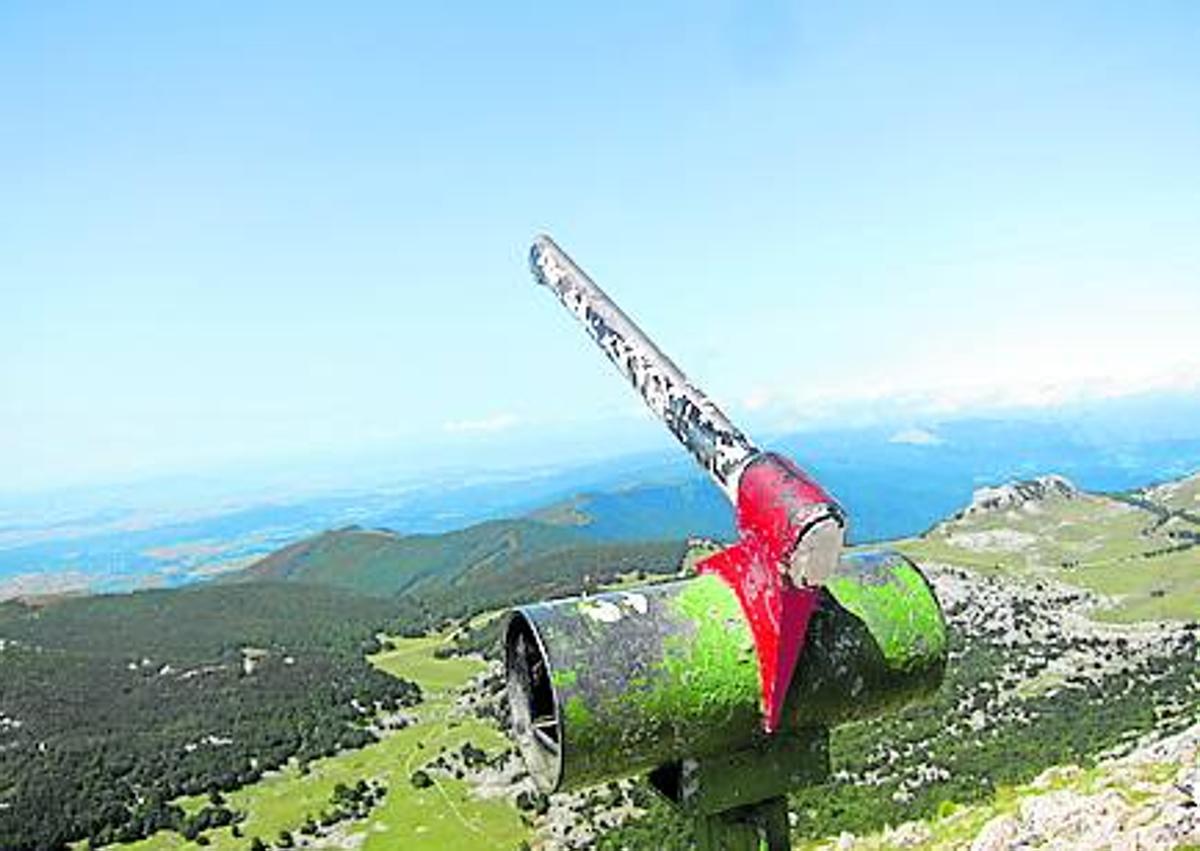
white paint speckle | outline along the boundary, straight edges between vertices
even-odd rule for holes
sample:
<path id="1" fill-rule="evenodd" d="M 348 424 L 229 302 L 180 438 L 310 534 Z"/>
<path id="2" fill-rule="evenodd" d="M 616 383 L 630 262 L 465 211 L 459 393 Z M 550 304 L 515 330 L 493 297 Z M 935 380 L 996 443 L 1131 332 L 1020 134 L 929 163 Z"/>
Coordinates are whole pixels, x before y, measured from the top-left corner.
<path id="1" fill-rule="evenodd" d="M 645 615 L 648 610 L 648 601 L 644 594 L 633 592 L 627 592 L 622 595 L 623 602 L 639 614 Z"/>
<path id="2" fill-rule="evenodd" d="M 606 623 L 612 623 L 620 620 L 622 616 L 621 608 L 609 600 L 586 600 L 579 603 L 581 613 L 595 620 Z"/>

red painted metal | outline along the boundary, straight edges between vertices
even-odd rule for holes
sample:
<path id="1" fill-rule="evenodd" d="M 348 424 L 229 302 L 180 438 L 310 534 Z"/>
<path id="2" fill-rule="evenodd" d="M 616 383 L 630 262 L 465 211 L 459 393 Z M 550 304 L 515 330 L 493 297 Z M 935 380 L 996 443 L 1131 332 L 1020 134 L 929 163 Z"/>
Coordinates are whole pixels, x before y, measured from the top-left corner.
<path id="1" fill-rule="evenodd" d="M 740 541 L 699 563 L 698 572 L 718 574 L 737 594 L 750 625 L 758 657 L 765 729 L 770 732 L 777 729 L 790 680 L 804 643 L 808 623 L 818 604 L 818 588 L 795 585 L 787 572 L 788 560 L 803 535 L 814 523 L 831 516 L 840 518 L 840 509 L 829 494 L 788 459 L 773 453 L 762 453 L 753 458 L 740 473 L 736 506 L 736 521 Z"/>

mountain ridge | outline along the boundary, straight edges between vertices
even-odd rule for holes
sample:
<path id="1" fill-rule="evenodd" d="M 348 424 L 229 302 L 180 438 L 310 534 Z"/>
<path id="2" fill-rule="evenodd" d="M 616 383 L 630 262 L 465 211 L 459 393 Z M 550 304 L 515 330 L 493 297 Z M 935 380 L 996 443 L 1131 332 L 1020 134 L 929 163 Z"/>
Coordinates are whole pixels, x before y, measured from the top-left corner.
<path id="1" fill-rule="evenodd" d="M 268 580 L 325 584 L 376 596 L 402 595 L 436 597 L 482 584 L 497 592 L 497 576 L 507 576 L 519 587 L 522 568 L 539 578 L 552 577 L 555 557 L 577 581 L 593 574 L 610 578 L 632 565 L 634 555 L 650 556 L 652 572 L 672 572 L 665 559 L 691 538 L 732 539 L 731 514 L 722 497 L 703 482 L 686 489 L 660 485 L 633 486 L 615 493 L 589 493 L 552 504 L 521 517 L 486 521 L 450 532 L 409 534 L 351 526 L 325 532 L 289 545 L 242 570 L 220 577 L 225 583 Z M 1106 597 L 1128 597 L 1127 603 L 1173 617 L 1183 616 L 1193 601 L 1200 607 L 1200 571 L 1189 570 L 1200 539 L 1200 513 L 1190 509 L 1200 503 L 1200 472 L 1128 493 L 1095 493 L 1079 489 L 1064 476 L 1049 474 L 977 488 L 970 502 L 917 536 L 886 542 L 918 560 L 932 560 L 1018 576 L 1061 580 Z M 660 537 L 651 537 L 662 519 L 675 514 Z M 624 567 L 607 569 L 600 562 L 607 556 Z M 488 600 L 508 600 L 507 596 L 489 592 Z"/>

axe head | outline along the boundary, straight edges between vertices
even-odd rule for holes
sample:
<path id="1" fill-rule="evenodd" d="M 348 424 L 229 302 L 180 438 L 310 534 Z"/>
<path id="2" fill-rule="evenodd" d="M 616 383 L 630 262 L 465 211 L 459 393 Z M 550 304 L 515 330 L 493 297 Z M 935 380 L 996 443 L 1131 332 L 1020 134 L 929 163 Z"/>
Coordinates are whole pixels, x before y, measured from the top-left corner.
<path id="1" fill-rule="evenodd" d="M 818 605 L 820 585 L 836 566 L 844 539 L 845 515 L 830 495 L 789 460 L 773 453 L 760 453 L 743 468 L 738 481 L 736 507 L 737 543 L 698 563 L 698 572 L 718 574 L 736 592 L 754 638 L 759 666 L 764 726 L 768 733 L 778 728 L 789 683 L 804 643 L 808 622 Z"/>

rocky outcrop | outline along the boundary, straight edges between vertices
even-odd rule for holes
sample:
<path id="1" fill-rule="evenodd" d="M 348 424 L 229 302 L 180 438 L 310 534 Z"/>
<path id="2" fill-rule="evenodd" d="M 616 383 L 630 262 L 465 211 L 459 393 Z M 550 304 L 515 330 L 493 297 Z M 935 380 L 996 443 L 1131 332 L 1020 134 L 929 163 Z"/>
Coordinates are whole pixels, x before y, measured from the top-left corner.
<path id="1" fill-rule="evenodd" d="M 1035 504 L 1051 499 L 1075 499 L 1081 494 L 1078 488 L 1066 478 L 1058 475 L 1044 475 L 1033 479 L 1016 481 L 993 487 L 984 487 L 975 490 L 970 504 L 956 515 L 954 519 L 1021 508 L 1029 504 Z"/>
<path id="2" fill-rule="evenodd" d="M 971 851 L 996 851 L 1017 847 L 1089 849 L 1173 849 L 1200 843 L 1200 723 L 1183 732 L 1137 750 L 1127 757 L 1102 764 L 1091 776 L 1076 768 L 1052 769 L 1039 778 L 1014 812 L 1000 815 L 989 821 L 971 843 Z M 1055 789 L 1066 782 L 1069 788 Z"/>

